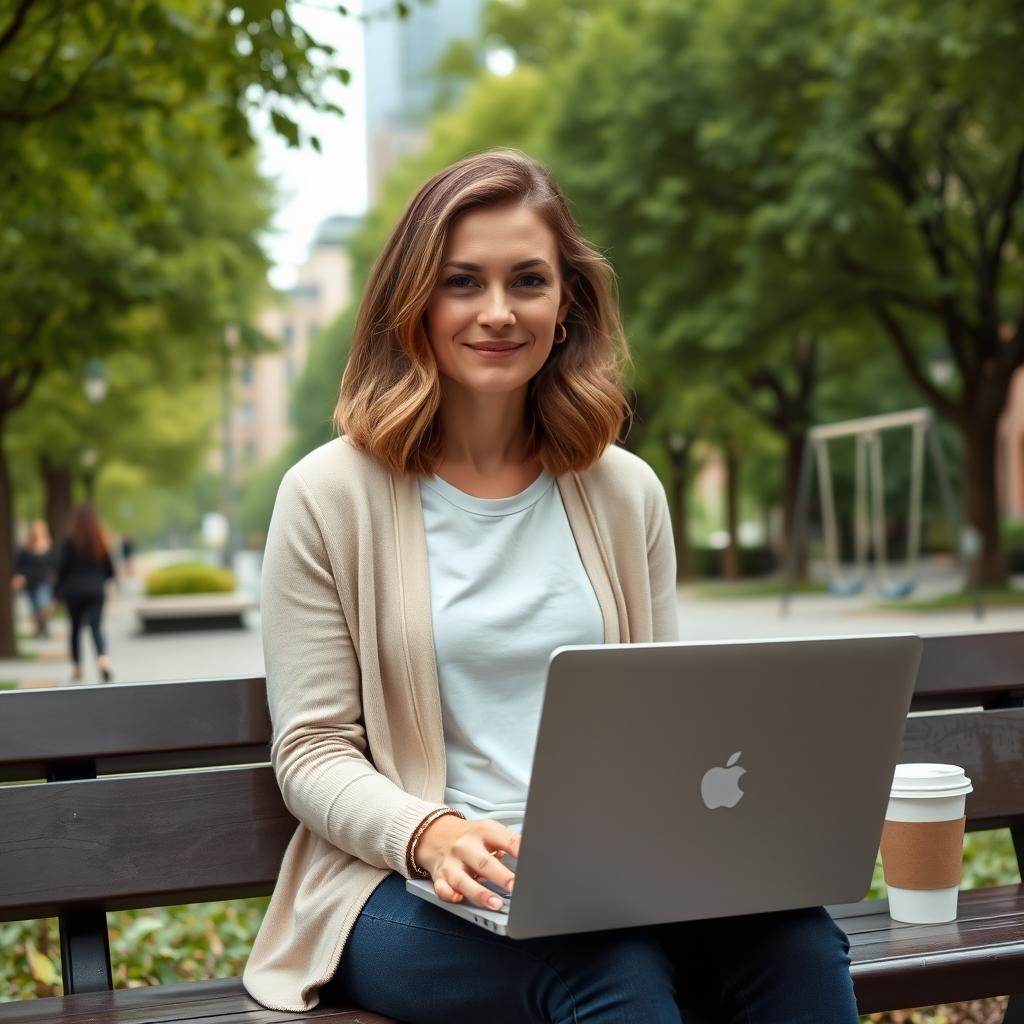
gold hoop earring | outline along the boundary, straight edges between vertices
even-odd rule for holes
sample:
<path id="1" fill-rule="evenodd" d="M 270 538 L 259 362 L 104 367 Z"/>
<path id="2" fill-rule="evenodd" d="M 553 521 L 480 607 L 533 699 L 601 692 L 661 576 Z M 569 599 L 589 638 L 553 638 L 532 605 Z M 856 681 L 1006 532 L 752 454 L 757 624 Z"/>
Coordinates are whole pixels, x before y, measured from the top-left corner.
<path id="1" fill-rule="evenodd" d="M 560 327 L 562 332 L 560 337 L 555 336 L 554 341 L 556 343 L 561 343 L 565 341 L 567 337 L 567 329 L 564 323 L 565 322 L 556 324 L 556 327 Z"/>

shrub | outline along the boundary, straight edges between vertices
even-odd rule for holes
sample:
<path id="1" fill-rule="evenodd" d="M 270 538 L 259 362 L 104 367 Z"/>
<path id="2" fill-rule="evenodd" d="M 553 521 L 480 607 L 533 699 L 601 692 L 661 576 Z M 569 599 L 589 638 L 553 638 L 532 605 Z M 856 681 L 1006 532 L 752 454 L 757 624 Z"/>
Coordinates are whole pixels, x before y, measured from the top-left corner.
<path id="1" fill-rule="evenodd" d="M 156 570 L 149 574 L 146 580 L 146 595 L 151 596 L 232 592 L 236 590 L 236 581 L 234 575 L 230 570 L 203 563 L 180 563 Z"/>
<path id="2" fill-rule="evenodd" d="M 1024 574 L 1024 519 L 1006 520 L 1001 526 L 1002 543 L 1009 567 L 1010 572 L 1016 574 Z"/>
<path id="3" fill-rule="evenodd" d="M 771 548 L 764 546 L 744 547 L 739 548 L 740 569 L 741 577 L 769 575 L 777 569 L 777 558 Z M 700 577 L 720 577 L 722 573 L 722 560 L 723 554 L 720 549 L 694 546 L 690 550 L 690 568 L 693 575 Z"/>

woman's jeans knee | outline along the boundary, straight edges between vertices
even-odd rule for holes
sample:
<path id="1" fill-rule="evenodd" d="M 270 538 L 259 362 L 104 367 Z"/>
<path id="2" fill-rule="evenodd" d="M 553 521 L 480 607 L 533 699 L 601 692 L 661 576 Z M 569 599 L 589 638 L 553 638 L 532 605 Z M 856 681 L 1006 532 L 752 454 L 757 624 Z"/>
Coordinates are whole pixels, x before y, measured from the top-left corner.
<path id="1" fill-rule="evenodd" d="M 716 1021 L 854 1024 L 859 1020 L 853 996 L 846 937 L 823 909 L 518 940 L 495 935 L 406 892 L 403 877 L 392 873 L 372 894 L 349 937 L 336 976 L 320 994 L 326 1003 L 346 1001 L 410 1024 L 489 1022 L 495 1024 L 679 1024 L 687 1021 L 686 1005 L 715 1009 Z"/>

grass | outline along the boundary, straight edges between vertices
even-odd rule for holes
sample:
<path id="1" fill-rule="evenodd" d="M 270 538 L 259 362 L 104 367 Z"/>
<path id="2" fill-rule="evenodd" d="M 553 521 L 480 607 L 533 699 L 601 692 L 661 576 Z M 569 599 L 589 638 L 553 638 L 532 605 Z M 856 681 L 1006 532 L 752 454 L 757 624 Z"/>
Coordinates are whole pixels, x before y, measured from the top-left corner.
<path id="1" fill-rule="evenodd" d="M 713 583 L 703 583 L 696 588 L 696 596 L 701 599 L 728 599 L 754 597 L 781 596 L 784 588 L 783 581 L 774 578 L 759 580 L 724 581 Z M 793 588 L 793 593 L 827 593 L 828 586 L 820 581 L 806 580 L 797 580 Z"/>
<path id="2" fill-rule="evenodd" d="M 14 690 L 19 688 L 19 683 L 15 680 L 0 680 L 0 691 L 9 690 Z"/>
<path id="3" fill-rule="evenodd" d="M 970 609 L 974 604 L 974 594 L 968 590 L 941 595 L 933 599 L 914 601 L 909 600 L 880 602 L 873 607 L 882 610 L 936 611 Z M 982 588 L 983 603 L 987 607 L 996 607 L 1024 605 L 1024 590 L 1008 586 Z"/>

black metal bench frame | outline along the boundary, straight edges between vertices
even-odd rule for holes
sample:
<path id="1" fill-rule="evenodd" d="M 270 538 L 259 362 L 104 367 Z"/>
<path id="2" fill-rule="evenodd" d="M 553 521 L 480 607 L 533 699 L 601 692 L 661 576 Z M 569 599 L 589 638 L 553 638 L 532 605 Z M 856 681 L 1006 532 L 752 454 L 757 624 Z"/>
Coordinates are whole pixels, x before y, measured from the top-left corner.
<path id="1" fill-rule="evenodd" d="M 265 1010 L 245 995 L 238 979 L 112 991 L 106 911 L 268 895 L 294 827 L 268 763 L 271 731 L 263 678 L 197 680 L 0 693 L 0 782 L 24 783 L 0 789 L 0 921 L 59 917 L 65 997 L 0 1005 L 0 1024 L 111 1018 L 120 1022 L 229 1019 L 260 1024 L 296 1019 L 294 1013 Z M 1010 828 L 1019 865 L 1024 861 L 1024 632 L 927 637 L 912 709 L 949 713 L 908 718 L 903 750 L 904 761 L 953 761 L 965 767 L 976 785 L 968 804 L 968 829 Z M 891 923 L 884 900 L 829 908 L 851 939 L 852 972 L 862 1013 L 1011 994 L 1005 1024 L 1024 1024 L 1024 885 L 962 892 L 958 921 L 950 925 L 914 926 Z M 320 1007 L 307 1016 L 334 1021 L 386 1024 L 385 1018 L 352 1008 Z"/>

